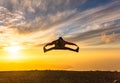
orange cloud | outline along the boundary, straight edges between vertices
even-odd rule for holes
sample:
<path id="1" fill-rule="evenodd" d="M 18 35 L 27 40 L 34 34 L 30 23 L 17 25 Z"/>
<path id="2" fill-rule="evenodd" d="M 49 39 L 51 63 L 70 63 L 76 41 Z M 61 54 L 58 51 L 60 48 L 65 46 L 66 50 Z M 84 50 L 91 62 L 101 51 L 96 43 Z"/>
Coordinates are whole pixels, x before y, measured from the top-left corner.
<path id="1" fill-rule="evenodd" d="M 105 32 L 101 34 L 101 40 L 105 42 L 106 43 L 110 43 L 116 41 L 117 38 L 115 37 L 117 37 L 115 33 L 113 31 L 113 33 L 109 35 L 108 36 Z"/>

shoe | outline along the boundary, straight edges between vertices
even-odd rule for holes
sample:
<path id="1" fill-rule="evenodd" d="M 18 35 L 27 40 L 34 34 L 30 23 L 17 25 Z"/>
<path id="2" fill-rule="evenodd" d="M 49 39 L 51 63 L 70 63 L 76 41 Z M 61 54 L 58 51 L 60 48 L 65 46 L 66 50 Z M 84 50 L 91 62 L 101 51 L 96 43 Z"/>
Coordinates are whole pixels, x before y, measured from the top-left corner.
<path id="1" fill-rule="evenodd" d="M 79 46 L 76 50 L 76 52 L 79 52 Z"/>
<path id="2" fill-rule="evenodd" d="M 44 48 L 43 47 L 44 52 L 44 54 L 47 50 Z"/>

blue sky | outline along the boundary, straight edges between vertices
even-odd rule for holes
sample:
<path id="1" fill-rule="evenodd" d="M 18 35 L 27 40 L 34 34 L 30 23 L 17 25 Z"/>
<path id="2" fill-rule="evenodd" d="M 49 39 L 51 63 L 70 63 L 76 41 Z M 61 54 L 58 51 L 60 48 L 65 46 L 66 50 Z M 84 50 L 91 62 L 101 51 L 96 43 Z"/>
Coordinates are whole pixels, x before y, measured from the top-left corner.
<path id="1" fill-rule="evenodd" d="M 1 12 L 0 21 L 0 34 L 1 32 L 0 39 L 1 37 L 0 42 L 1 46 L 7 46 L 13 44 L 10 42 L 17 42 L 17 44 L 20 44 L 36 46 L 41 46 L 51 41 L 56 39 L 60 36 L 63 36 L 64 39 L 70 41 L 75 42 L 83 47 L 88 48 L 119 48 L 120 46 L 120 13 L 120 1 L 118 0 L 0 0 L 0 14 Z"/>

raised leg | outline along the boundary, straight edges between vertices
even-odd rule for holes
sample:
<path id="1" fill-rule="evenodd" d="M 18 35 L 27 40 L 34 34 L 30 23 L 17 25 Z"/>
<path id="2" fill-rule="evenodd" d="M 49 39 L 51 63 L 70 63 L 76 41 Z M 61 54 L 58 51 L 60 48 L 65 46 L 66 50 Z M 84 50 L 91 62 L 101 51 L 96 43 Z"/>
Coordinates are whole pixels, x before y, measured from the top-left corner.
<path id="1" fill-rule="evenodd" d="M 78 52 L 79 52 L 79 46 L 77 49 L 73 49 L 68 47 L 66 47 L 62 49 L 67 50 Z"/>
<path id="2" fill-rule="evenodd" d="M 53 47 L 48 49 L 44 48 L 44 52 L 45 52 L 55 49 L 55 47 Z"/>

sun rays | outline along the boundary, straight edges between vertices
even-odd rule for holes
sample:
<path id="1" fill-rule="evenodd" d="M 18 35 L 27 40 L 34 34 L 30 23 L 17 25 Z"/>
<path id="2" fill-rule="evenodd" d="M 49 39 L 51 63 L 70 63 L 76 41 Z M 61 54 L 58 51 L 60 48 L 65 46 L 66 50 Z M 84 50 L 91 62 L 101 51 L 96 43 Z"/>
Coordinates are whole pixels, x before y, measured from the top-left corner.
<path id="1" fill-rule="evenodd" d="M 21 49 L 23 49 L 23 47 L 21 46 L 7 46 L 9 47 L 5 47 L 4 50 L 5 51 L 9 53 L 9 55 L 7 55 L 7 58 L 13 60 L 17 60 L 21 59 L 22 56 L 20 54 Z"/>

